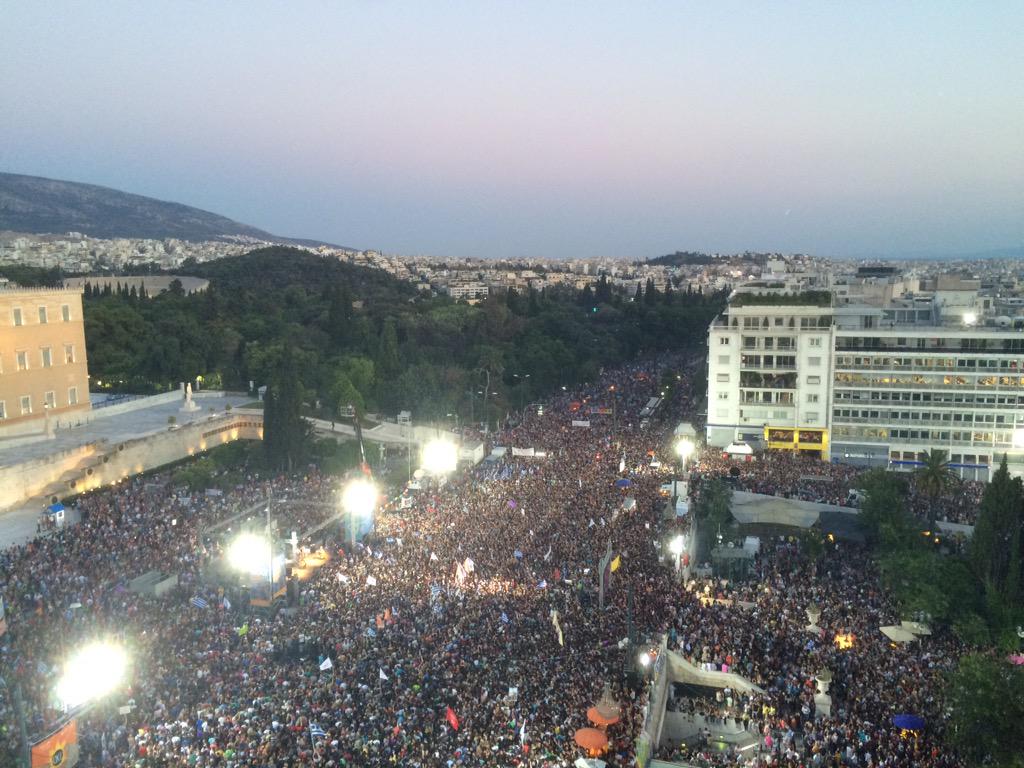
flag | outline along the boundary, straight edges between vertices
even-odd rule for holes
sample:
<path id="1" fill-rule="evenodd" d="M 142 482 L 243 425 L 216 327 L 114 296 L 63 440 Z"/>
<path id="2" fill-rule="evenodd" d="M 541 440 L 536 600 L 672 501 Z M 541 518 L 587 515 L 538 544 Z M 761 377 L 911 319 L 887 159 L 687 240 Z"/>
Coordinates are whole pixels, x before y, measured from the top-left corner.
<path id="1" fill-rule="evenodd" d="M 523 554 L 520 549 L 516 549 L 513 554 L 516 559 L 522 559 L 523 555 Z"/>
<path id="2" fill-rule="evenodd" d="M 509 618 L 505 612 L 502 612 L 500 619 L 503 623 L 508 624 L 509 622 Z"/>
<path id="3" fill-rule="evenodd" d="M 621 566 L 621 555 L 617 555 L 612 561 L 610 565 L 610 569 L 613 573 L 617 571 Z"/>
<path id="4" fill-rule="evenodd" d="M 327 735 L 325 731 L 316 723 L 310 723 L 310 735 L 312 739 L 325 738 Z"/>
<path id="5" fill-rule="evenodd" d="M 544 589 L 548 586 L 546 580 L 542 580 L 542 581 L 538 583 L 537 588 L 540 589 Z"/>
<path id="6" fill-rule="evenodd" d="M 366 583 L 369 586 L 376 586 L 377 584 L 377 580 L 374 576 L 370 575 L 371 576 L 367 576 Z"/>
<path id="7" fill-rule="evenodd" d="M 550 544 L 549 547 L 543 559 L 546 563 L 548 561 L 552 554 L 552 548 Z"/>
<path id="8" fill-rule="evenodd" d="M 520 740 L 520 744 L 525 744 L 527 740 L 526 727 L 526 723 L 525 718 L 519 732 Z"/>
<path id="9" fill-rule="evenodd" d="M 596 525 L 593 519 L 594 518 L 590 518 L 588 526 L 589 529 L 589 527 L 593 527 Z"/>
<path id="10" fill-rule="evenodd" d="M 379 678 L 381 681 L 385 681 L 389 680 L 389 679 L 388 675 L 384 672 L 382 668 L 379 668 Z"/>
<path id="11" fill-rule="evenodd" d="M 193 596 L 190 600 L 190 604 L 197 608 L 204 609 L 208 608 L 208 602 L 204 599 L 198 596 Z"/>
<path id="12" fill-rule="evenodd" d="M 458 731 L 459 727 L 459 721 L 457 716 L 453 709 L 449 705 L 446 708 L 446 718 L 448 722 L 454 730 Z"/>
<path id="13" fill-rule="evenodd" d="M 456 577 L 457 581 L 460 585 L 464 582 L 467 576 L 467 572 L 462 563 L 457 563 L 456 573 Z"/>
<path id="14" fill-rule="evenodd" d="M 236 630 L 239 637 L 243 637 L 247 635 L 249 631 L 249 625 L 247 621 L 243 625 Z"/>
<path id="15" fill-rule="evenodd" d="M 439 559 L 435 552 L 431 552 L 430 556 L 430 560 L 431 562 L 435 562 L 439 561 Z"/>
<path id="16" fill-rule="evenodd" d="M 328 671 L 333 669 L 333 663 L 330 657 L 328 656 L 320 663 L 319 667 L 320 671 Z"/>
<path id="17" fill-rule="evenodd" d="M 231 605 L 230 601 L 227 596 L 224 596 L 222 600 L 222 608 L 225 610 L 231 610 L 232 605 Z"/>
<path id="18" fill-rule="evenodd" d="M 468 573 L 473 573 L 475 569 L 475 564 L 472 559 L 467 557 L 463 564 L 464 570 Z"/>
<path id="19" fill-rule="evenodd" d="M 77 758 L 78 749 L 77 728 L 77 719 L 72 719 L 63 726 L 35 745 L 31 746 L 30 768 L 48 768 L 52 766 L 73 765 Z"/>
<path id="20" fill-rule="evenodd" d="M 559 622 L 559 614 L 557 610 L 551 609 L 550 615 L 553 625 L 557 633 L 558 640 L 560 646 L 564 647 L 563 632 Z"/>

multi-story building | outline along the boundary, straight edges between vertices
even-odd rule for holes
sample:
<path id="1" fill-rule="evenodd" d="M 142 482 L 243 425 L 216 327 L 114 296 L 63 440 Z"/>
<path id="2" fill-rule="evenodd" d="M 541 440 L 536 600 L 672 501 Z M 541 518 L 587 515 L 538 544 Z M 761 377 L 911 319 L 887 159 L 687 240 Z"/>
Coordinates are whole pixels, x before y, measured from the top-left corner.
<path id="1" fill-rule="evenodd" d="M 90 408 L 84 326 L 80 289 L 0 289 L 0 429 Z"/>
<path id="2" fill-rule="evenodd" d="M 741 290 L 709 328 L 707 440 L 710 446 L 725 447 L 736 440 L 764 450 L 796 450 L 834 461 L 907 469 L 919 465 L 924 451 L 945 450 L 953 467 L 968 479 L 985 479 L 1005 454 L 1012 471 L 1024 474 L 1024 329 L 981 314 L 990 303 L 986 296 L 936 304 L 935 297 L 906 295 L 882 305 L 834 304 L 827 293 L 752 295 Z"/>

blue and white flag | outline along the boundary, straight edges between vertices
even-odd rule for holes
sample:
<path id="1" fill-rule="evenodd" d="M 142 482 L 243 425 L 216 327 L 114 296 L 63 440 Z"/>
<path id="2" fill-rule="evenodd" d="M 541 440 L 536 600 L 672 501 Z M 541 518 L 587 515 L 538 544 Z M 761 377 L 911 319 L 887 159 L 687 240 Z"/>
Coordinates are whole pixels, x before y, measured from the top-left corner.
<path id="1" fill-rule="evenodd" d="M 208 602 L 204 599 L 198 596 L 193 596 L 190 600 L 190 604 L 196 607 L 201 609 L 205 609 L 209 606 Z"/>
<path id="2" fill-rule="evenodd" d="M 508 624 L 510 620 L 506 613 L 502 611 L 500 618 L 500 619 L 503 623 Z"/>
<path id="3" fill-rule="evenodd" d="M 320 738 L 325 738 L 327 735 L 325 731 L 316 723 L 310 723 L 310 734 L 311 738 L 315 739 Z"/>

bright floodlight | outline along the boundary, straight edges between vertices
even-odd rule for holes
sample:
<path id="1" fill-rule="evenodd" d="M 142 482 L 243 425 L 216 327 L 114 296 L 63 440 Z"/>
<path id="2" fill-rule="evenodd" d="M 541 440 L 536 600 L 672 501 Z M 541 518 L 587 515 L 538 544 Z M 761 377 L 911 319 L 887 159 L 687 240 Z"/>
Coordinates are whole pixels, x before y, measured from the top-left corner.
<path id="1" fill-rule="evenodd" d="M 965 325 L 971 326 L 976 324 L 978 319 L 976 312 L 966 312 L 963 316 L 963 321 Z"/>
<path id="2" fill-rule="evenodd" d="M 651 654 L 645 651 L 639 655 L 639 662 L 641 666 L 645 668 L 649 666 L 652 660 Z"/>
<path id="3" fill-rule="evenodd" d="M 1012 440 L 1013 447 L 1018 448 L 1024 447 L 1024 428 L 1018 428 L 1014 430 Z"/>
<path id="4" fill-rule="evenodd" d="M 675 450 L 683 462 L 685 463 L 693 453 L 695 448 L 693 442 L 687 439 L 680 439 L 675 446 Z"/>
<path id="5" fill-rule="evenodd" d="M 238 571 L 249 574 L 266 573 L 269 567 L 270 557 L 270 543 L 265 537 L 251 533 L 242 533 L 230 543 L 227 553 L 228 561 L 232 568 Z"/>
<path id="6" fill-rule="evenodd" d="M 443 439 L 435 439 L 425 445 L 422 452 L 422 462 L 425 469 L 433 475 L 445 475 L 455 470 L 457 466 L 457 448 L 453 442 Z"/>
<path id="7" fill-rule="evenodd" d="M 345 487 L 342 497 L 342 505 L 345 511 L 352 515 L 365 517 L 370 515 L 376 506 L 378 498 L 378 490 L 373 483 L 365 479 L 355 479 Z"/>
<path id="8" fill-rule="evenodd" d="M 122 647 L 103 642 L 96 642 L 81 649 L 66 663 L 63 676 L 58 683 L 56 692 L 61 701 L 70 709 L 100 698 L 110 693 L 124 681 L 127 665 L 127 655 Z"/>
<path id="9" fill-rule="evenodd" d="M 681 555 L 684 549 L 685 543 L 683 535 L 678 535 L 669 542 L 669 550 L 677 557 Z"/>

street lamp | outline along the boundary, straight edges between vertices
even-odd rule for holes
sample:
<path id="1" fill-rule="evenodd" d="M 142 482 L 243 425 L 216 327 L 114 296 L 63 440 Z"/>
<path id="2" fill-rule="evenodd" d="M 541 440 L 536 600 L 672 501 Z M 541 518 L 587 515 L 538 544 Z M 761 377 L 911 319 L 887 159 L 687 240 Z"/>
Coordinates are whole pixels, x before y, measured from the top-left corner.
<path id="1" fill-rule="evenodd" d="M 447 475 L 456 469 L 458 457 L 456 445 L 450 441 L 442 438 L 438 438 L 427 442 L 422 451 L 422 466 L 431 474 L 437 476 Z"/>
<path id="2" fill-rule="evenodd" d="M 356 539 L 356 518 L 365 518 L 370 517 L 376 508 L 379 495 L 378 489 L 370 480 L 361 478 L 351 481 L 345 488 L 342 495 L 342 506 L 349 516 L 349 522 L 350 544 L 354 546 Z"/>
<path id="3" fill-rule="evenodd" d="M 128 663 L 126 653 L 123 647 L 106 642 L 95 642 L 79 650 L 66 664 L 63 677 L 58 681 L 56 692 L 59 698 L 68 709 L 73 709 L 103 697 L 110 693 L 122 683 L 125 677 Z"/>
<path id="4" fill-rule="evenodd" d="M 680 559 L 686 544 L 685 538 L 683 534 L 679 534 L 670 541 L 669 546 L 669 551 L 673 554 L 675 563 L 675 569 L 677 573 L 680 569 Z"/>
<path id="5" fill-rule="evenodd" d="M 694 453 L 695 447 L 694 443 L 690 439 L 683 438 L 676 443 L 675 447 L 675 451 L 681 459 L 684 469 L 690 457 Z"/>

